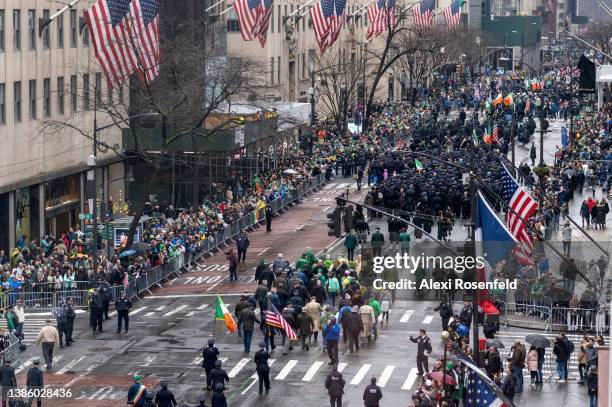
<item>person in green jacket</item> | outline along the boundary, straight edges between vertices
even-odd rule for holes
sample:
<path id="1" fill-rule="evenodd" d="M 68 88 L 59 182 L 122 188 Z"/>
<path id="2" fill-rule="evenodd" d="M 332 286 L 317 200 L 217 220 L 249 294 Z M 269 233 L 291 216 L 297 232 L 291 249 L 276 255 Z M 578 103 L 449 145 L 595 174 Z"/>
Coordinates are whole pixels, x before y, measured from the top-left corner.
<path id="1" fill-rule="evenodd" d="M 344 244 L 347 249 L 347 256 L 349 261 L 353 261 L 354 259 L 354 251 L 358 244 L 358 240 L 355 232 L 352 228 L 347 235 L 346 235 Z"/>
<path id="2" fill-rule="evenodd" d="M 379 315 L 381 314 L 381 308 L 380 304 L 376 298 L 377 297 L 371 297 L 368 302 L 369 304 L 373 309 L 375 317 L 374 330 L 374 336 L 376 340 L 377 338 L 377 327 Z"/>
<path id="3" fill-rule="evenodd" d="M 411 239 L 409 233 L 408 233 L 406 228 L 402 228 L 399 236 L 400 248 L 402 254 L 407 253 L 405 254 L 409 254 L 409 248 Z"/>
<path id="4" fill-rule="evenodd" d="M 9 332 L 13 332 L 15 329 L 15 315 L 14 310 L 12 305 L 10 305 L 5 313 L 5 317 L 7 322 L 7 328 Z"/>

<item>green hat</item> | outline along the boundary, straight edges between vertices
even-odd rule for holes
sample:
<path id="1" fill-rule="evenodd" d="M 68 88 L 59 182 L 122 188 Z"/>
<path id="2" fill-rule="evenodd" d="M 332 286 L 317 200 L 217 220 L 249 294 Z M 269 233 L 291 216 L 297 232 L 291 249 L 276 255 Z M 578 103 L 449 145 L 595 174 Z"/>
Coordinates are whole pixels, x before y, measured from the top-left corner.
<path id="1" fill-rule="evenodd" d="M 133 378 L 133 380 L 134 382 L 138 382 L 142 379 L 140 375 L 135 375 Z"/>

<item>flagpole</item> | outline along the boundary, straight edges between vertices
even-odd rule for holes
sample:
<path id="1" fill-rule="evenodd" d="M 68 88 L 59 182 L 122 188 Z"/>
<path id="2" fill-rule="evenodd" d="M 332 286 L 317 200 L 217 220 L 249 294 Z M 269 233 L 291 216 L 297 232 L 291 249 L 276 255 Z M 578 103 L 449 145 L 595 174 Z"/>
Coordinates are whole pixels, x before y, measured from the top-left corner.
<path id="1" fill-rule="evenodd" d="M 46 27 L 60 15 L 70 9 L 82 0 L 72 0 L 70 3 L 59 10 L 48 18 L 47 19 L 39 18 L 39 36 L 42 36 L 42 33 L 45 27 Z"/>
<path id="2" fill-rule="evenodd" d="M 216 319 L 217 321 L 216 314 L 216 305 L 215 307 L 215 311 L 213 314 L 213 322 L 212 333 L 212 337 L 213 341 L 215 340 L 216 326 Z M 220 299 L 218 290 L 215 292 L 217 293 L 217 297 L 215 300 L 215 302 L 219 300 Z"/>
<path id="3" fill-rule="evenodd" d="M 475 259 L 477 255 L 475 230 L 477 219 L 477 205 L 475 172 L 470 170 L 470 178 L 469 183 L 470 191 L 471 213 L 471 221 L 470 219 L 471 229 L 470 241 L 471 249 L 471 256 Z M 472 324 L 473 350 L 474 360 L 477 366 L 480 366 L 479 334 L 478 315 L 478 290 L 474 288 L 472 296 Z M 473 273 L 475 282 L 478 282 L 478 274 L 475 263 L 473 269 Z"/>

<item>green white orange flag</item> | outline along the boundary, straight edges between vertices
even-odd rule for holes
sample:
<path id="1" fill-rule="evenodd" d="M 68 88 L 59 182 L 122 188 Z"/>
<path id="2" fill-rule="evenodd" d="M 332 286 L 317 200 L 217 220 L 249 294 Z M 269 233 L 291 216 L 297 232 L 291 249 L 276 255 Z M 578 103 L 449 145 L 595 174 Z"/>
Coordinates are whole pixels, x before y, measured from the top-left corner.
<path id="1" fill-rule="evenodd" d="M 417 159 L 415 159 L 415 166 L 417 171 L 419 171 L 419 172 L 423 170 L 423 164 Z"/>
<path id="2" fill-rule="evenodd" d="M 224 303 L 218 294 L 215 301 L 215 320 L 224 320 L 226 324 L 227 330 L 231 332 L 236 332 L 236 324 L 233 318 Z"/>

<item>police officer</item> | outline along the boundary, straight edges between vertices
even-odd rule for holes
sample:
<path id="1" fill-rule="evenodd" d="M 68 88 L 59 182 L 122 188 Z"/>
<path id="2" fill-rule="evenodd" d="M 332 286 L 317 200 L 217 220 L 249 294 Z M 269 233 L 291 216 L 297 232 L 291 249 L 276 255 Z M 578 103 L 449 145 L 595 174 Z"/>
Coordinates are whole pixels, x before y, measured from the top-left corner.
<path id="1" fill-rule="evenodd" d="M 121 333 L 122 321 L 123 319 L 125 322 L 125 333 L 128 333 L 129 327 L 129 311 L 132 306 L 131 301 L 127 297 L 126 293 L 122 290 L 120 298 L 115 301 L 115 307 L 118 315 L 117 326 L 117 333 Z"/>
<path id="2" fill-rule="evenodd" d="M 345 380 L 343 378 L 342 374 L 338 371 L 336 366 L 334 369 L 326 378 L 325 386 L 328 391 L 330 398 L 331 407 L 342 407 L 342 396 L 344 393 Z"/>
<path id="3" fill-rule="evenodd" d="M 211 379 L 211 386 L 216 390 L 218 384 L 224 387 L 225 381 L 229 382 L 229 377 L 224 369 L 221 368 L 222 364 L 222 360 L 216 360 L 215 363 L 215 368 L 211 371 L 210 375 Z"/>
<path id="4" fill-rule="evenodd" d="M 272 231 L 271 227 L 272 223 L 273 211 L 270 205 L 267 205 L 265 209 L 266 228 L 266 232 L 270 232 Z"/>
<path id="5" fill-rule="evenodd" d="M 371 384 L 366 387 L 364 391 L 363 398 L 365 407 L 379 407 L 379 402 L 383 396 L 380 387 L 376 385 L 376 378 L 372 376 L 371 380 Z"/>
<path id="6" fill-rule="evenodd" d="M 9 390 L 16 387 L 17 383 L 14 369 L 11 365 L 11 360 L 5 359 L 4 366 L 0 370 L 0 382 L 2 385 L 2 407 L 6 407 L 7 404 L 6 401 L 9 400 L 8 394 Z M 8 403 L 12 406 L 12 402 Z"/>
<path id="7" fill-rule="evenodd" d="M 44 388 L 43 371 L 39 368 L 40 362 L 40 358 L 36 357 L 33 360 L 33 366 L 27 372 L 27 379 L 26 384 L 28 391 L 31 390 L 36 391 Z M 39 394 L 37 398 L 36 396 L 37 407 L 42 407 L 42 399 Z M 29 397 L 28 406 L 31 406 L 34 398 L 34 396 Z"/>
<path id="8" fill-rule="evenodd" d="M 57 329 L 59 334 L 59 344 L 60 348 L 64 348 L 63 336 L 65 337 L 67 345 L 69 339 L 67 327 L 67 318 L 65 306 L 64 299 L 60 297 L 59 301 L 58 306 L 54 311 L 57 325 Z"/>
<path id="9" fill-rule="evenodd" d="M 67 337 L 66 342 L 66 346 L 71 346 L 71 344 L 75 342 L 72 336 L 76 314 L 73 307 L 73 299 L 69 297 L 67 300 L 65 307 L 66 317 L 66 333 Z"/>
<path id="10" fill-rule="evenodd" d="M 109 284 L 103 280 L 100 285 L 99 293 L 102 301 L 103 309 L 104 320 L 108 320 L 111 319 L 108 314 L 109 311 L 110 301 L 112 299 L 112 295 Z"/>
<path id="11" fill-rule="evenodd" d="M 259 381 L 259 393 L 260 395 L 263 391 L 264 384 L 266 389 L 266 394 L 270 389 L 269 368 L 268 361 L 269 357 L 269 353 L 265 349 L 265 344 L 266 343 L 262 342 L 258 344 L 260 348 L 258 352 L 256 352 L 254 359 L 256 366 L 256 371 L 258 375 Z"/>
<path id="12" fill-rule="evenodd" d="M 417 343 L 417 362 L 418 374 L 422 375 L 429 372 L 428 365 L 428 357 L 432 350 L 431 342 L 430 338 L 426 334 L 425 329 L 420 329 L 419 336 L 415 339 L 411 334 L 410 339 L 413 343 Z"/>
<path id="13" fill-rule="evenodd" d="M 94 333 L 99 332 L 103 332 L 102 328 L 103 316 L 103 302 L 101 296 L 99 292 L 99 288 L 96 288 L 91 294 L 89 302 L 90 310 L 90 323 L 92 327 Z"/>
<path id="14" fill-rule="evenodd" d="M 208 343 L 208 347 L 204 347 L 202 354 L 203 360 L 202 367 L 205 369 L 206 375 L 207 392 L 211 390 L 211 385 L 212 379 L 211 372 L 214 368 L 217 360 L 218 360 L 219 351 L 214 345 L 214 340 L 209 338 Z"/>

